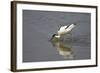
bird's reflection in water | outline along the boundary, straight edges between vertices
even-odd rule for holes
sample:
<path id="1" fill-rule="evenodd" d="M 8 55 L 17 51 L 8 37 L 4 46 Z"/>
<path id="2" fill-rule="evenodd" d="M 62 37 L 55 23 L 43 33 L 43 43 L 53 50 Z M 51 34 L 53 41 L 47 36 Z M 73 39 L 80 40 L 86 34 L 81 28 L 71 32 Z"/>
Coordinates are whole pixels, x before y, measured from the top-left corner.
<path id="1" fill-rule="evenodd" d="M 65 60 L 66 59 L 73 59 L 74 58 L 72 49 L 71 40 L 61 41 L 63 40 L 58 40 L 54 41 L 55 40 L 51 41 L 51 42 L 54 47 L 56 47 L 56 48 L 59 53 L 59 55 L 63 56 Z"/>

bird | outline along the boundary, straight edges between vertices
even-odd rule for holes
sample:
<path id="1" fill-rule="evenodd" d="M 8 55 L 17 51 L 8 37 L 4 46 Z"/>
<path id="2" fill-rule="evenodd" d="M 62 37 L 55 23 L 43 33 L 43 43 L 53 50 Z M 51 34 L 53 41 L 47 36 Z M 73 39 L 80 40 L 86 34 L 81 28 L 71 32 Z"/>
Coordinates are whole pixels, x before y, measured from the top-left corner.
<path id="1" fill-rule="evenodd" d="M 65 25 L 60 27 L 60 28 L 57 32 L 56 34 L 53 34 L 51 40 L 59 40 L 60 38 L 66 34 L 70 33 L 72 30 L 77 24 L 72 24 L 68 25 Z"/>
<path id="2" fill-rule="evenodd" d="M 60 55 L 64 57 L 66 59 L 73 59 L 74 58 L 71 44 L 63 42 L 64 41 L 52 41 L 51 44 L 54 45 L 52 46 L 56 48 L 59 54 Z"/>

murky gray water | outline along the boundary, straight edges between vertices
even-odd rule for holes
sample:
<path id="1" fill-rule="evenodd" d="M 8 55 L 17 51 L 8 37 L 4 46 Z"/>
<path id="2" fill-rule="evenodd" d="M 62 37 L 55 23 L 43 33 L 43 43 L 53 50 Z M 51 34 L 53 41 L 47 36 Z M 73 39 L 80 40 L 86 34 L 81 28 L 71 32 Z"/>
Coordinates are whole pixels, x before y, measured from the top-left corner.
<path id="1" fill-rule="evenodd" d="M 91 15 L 88 13 L 84 13 L 60 12 L 41 11 L 27 10 L 23 10 L 23 62 L 33 62 L 48 61 L 52 61 L 69 60 L 73 60 L 90 59 L 91 57 L 90 53 L 91 55 L 90 38 L 90 23 L 91 25 L 90 21 Z M 69 36 L 65 35 L 64 41 L 53 42 L 49 41 L 53 34 L 56 33 L 60 26 L 63 25 L 72 24 L 70 23 L 75 23 L 79 24 L 75 27 L 71 33 L 73 35 Z M 68 36 L 69 40 L 66 40 L 66 39 Z"/>

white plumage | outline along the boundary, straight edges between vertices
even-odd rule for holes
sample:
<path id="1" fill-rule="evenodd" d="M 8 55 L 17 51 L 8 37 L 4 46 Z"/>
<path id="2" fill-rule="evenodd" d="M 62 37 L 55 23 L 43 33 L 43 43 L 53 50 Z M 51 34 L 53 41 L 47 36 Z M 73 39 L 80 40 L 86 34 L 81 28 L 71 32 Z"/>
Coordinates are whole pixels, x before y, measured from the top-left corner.
<path id="1" fill-rule="evenodd" d="M 53 35 L 53 37 L 58 38 L 59 38 L 64 35 L 72 31 L 72 30 L 76 25 L 77 24 L 73 24 L 69 25 L 61 26 L 59 30 L 58 29 L 57 34 Z"/>
<path id="2" fill-rule="evenodd" d="M 76 25 L 72 24 L 68 26 L 67 25 L 65 26 L 61 26 L 60 30 L 58 30 L 58 35 L 66 34 L 67 33 L 71 31 L 75 26 Z"/>

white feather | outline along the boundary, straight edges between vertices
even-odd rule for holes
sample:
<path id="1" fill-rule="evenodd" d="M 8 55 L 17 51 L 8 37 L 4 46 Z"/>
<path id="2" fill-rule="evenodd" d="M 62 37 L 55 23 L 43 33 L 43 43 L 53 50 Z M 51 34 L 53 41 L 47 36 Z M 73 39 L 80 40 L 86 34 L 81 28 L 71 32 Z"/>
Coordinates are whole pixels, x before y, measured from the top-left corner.
<path id="1" fill-rule="evenodd" d="M 66 25 L 66 26 L 62 26 L 58 32 L 58 35 L 62 35 L 67 33 L 70 32 L 75 26 L 74 24 L 71 24 L 69 27 Z M 68 28 L 67 27 L 68 27 Z"/>

